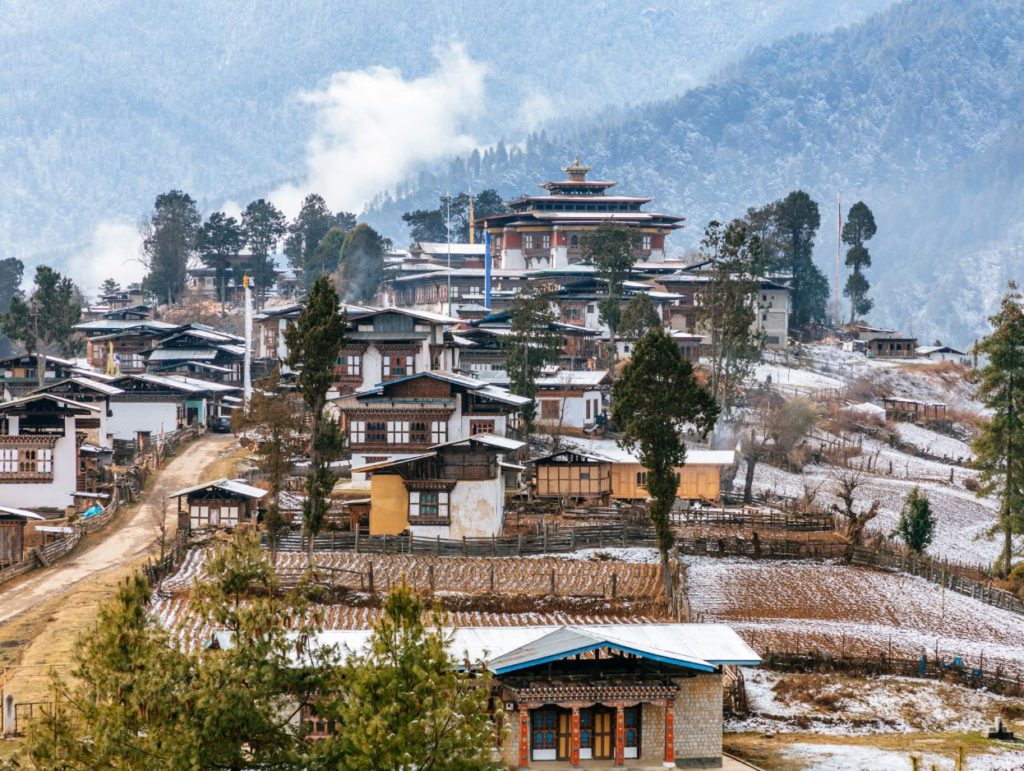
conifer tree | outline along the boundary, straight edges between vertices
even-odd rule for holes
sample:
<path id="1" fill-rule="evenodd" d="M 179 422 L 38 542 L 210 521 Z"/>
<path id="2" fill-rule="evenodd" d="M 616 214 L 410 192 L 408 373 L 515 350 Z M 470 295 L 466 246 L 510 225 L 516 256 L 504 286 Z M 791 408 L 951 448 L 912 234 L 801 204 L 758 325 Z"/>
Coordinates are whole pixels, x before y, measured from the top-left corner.
<path id="1" fill-rule="evenodd" d="M 245 412 L 236 410 L 233 429 L 237 432 L 248 431 L 253 434 L 257 466 L 269 484 L 270 500 L 265 512 L 263 522 L 269 541 L 272 563 L 276 564 L 278 538 L 287 529 L 287 523 L 280 511 L 280 495 L 285 481 L 290 473 L 292 458 L 301 451 L 300 427 L 294 417 L 301 412 L 301 405 L 291 392 L 279 389 L 279 370 L 275 368 L 267 378 L 257 384 Z"/>
<path id="2" fill-rule="evenodd" d="M 621 319 L 622 309 L 623 284 L 628 279 L 637 258 L 636 250 L 640 242 L 640 235 L 630 228 L 607 220 L 601 224 L 596 231 L 583 239 L 583 258 L 593 263 L 597 277 L 605 283 L 606 295 L 598 304 L 600 320 L 609 327 L 610 347 L 609 362 L 613 367 L 617 356 L 617 334 Z"/>
<path id="3" fill-rule="evenodd" d="M 74 327 L 81 319 L 81 294 L 70 278 L 64 276 L 47 266 L 37 266 L 33 289 L 27 300 L 19 292 L 11 297 L 7 313 L 0 317 L 0 325 L 4 334 L 23 345 L 28 353 L 36 353 L 40 357 L 37 368 L 38 383 L 40 387 L 44 385 L 47 354 L 56 351 L 65 356 L 72 356 L 80 349 L 81 339 L 75 332 Z"/>
<path id="4" fill-rule="evenodd" d="M 791 276 L 792 297 L 791 328 L 804 330 L 813 323 L 825 322 L 829 288 L 827 279 L 813 261 L 814 238 L 820 223 L 820 215 L 817 203 L 804 191 L 798 190 L 792 192 L 772 207 L 773 225 L 781 251 L 779 268 Z"/>
<path id="5" fill-rule="evenodd" d="M 529 285 L 517 294 L 510 310 L 510 333 L 503 343 L 507 351 L 505 367 L 509 377 L 511 391 L 517 395 L 535 400 L 537 392 L 536 381 L 544 367 L 557 363 L 560 353 L 560 337 L 551 330 L 556 319 L 551 306 L 551 298 L 545 293 Z M 531 401 L 521 411 L 527 435 L 534 431 L 537 407 L 535 401 Z"/>
<path id="6" fill-rule="evenodd" d="M 919 554 L 923 553 L 933 539 L 935 520 L 927 495 L 915 486 L 908 495 L 902 508 L 900 518 L 893 536 L 900 538 L 912 551 Z"/>
<path id="7" fill-rule="evenodd" d="M 656 532 L 666 596 L 671 600 L 673 596 L 673 580 L 669 562 L 669 554 L 675 543 L 670 517 L 678 486 L 677 469 L 685 463 L 686 447 L 682 437 L 683 430 L 690 428 L 702 439 L 713 428 L 718 415 L 718 409 L 712 396 L 695 379 L 692 367 L 682 356 L 674 341 L 663 329 L 650 329 L 637 345 L 631 358 L 624 366 L 613 386 L 611 419 L 621 434 L 618 444 L 624 449 L 636 454 L 640 463 L 647 470 L 646 489 L 651 498 L 650 514 Z"/>
<path id="8" fill-rule="evenodd" d="M 20 286 L 24 275 L 24 266 L 21 260 L 17 258 L 0 259 L 0 356 L 8 356 L 12 351 L 12 346 L 9 337 L 2 333 L 2 323 L 3 315 L 9 311 L 12 299 L 17 295 L 22 295 Z"/>
<path id="9" fill-rule="evenodd" d="M 644 292 L 639 292 L 623 307 L 619 332 L 623 339 L 635 341 L 643 337 L 649 329 L 662 326 L 662 321 L 654 307 L 648 294 Z"/>
<path id="10" fill-rule="evenodd" d="M 202 219 L 194 199 L 188 194 L 178 190 L 173 190 L 157 196 L 151 216 L 143 226 L 143 255 L 148 272 L 144 280 L 144 287 L 170 306 L 184 290 L 188 265 L 195 253 L 197 235 Z"/>
<path id="11" fill-rule="evenodd" d="M 325 691 L 329 696 L 318 703 L 317 711 L 322 719 L 333 721 L 336 730 L 331 738 L 316 743 L 312 750 L 315 768 L 342 768 L 357 771 L 384 771 L 441 768 L 453 771 L 471 771 L 503 768 L 490 758 L 497 732 L 487 709 L 491 682 L 486 676 L 464 672 L 447 651 L 443 617 L 434 612 L 428 628 L 424 623 L 424 604 L 406 585 L 397 586 L 385 599 L 383 617 L 375 627 L 367 649 L 350 656 Z"/>
<path id="12" fill-rule="evenodd" d="M 196 236 L 197 251 L 203 263 L 215 272 L 215 280 L 221 305 L 221 314 L 225 312 L 227 278 L 232 272 L 231 258 L 237 256 L 244 241 L 242 232 L 235 218 L 226 215 L 222 212 L 213 212 L 200 228 Z"/>
<path id="13" fill-rule="evenodd" d="M 115 278 L 110 277 L 105 279 L 100 286 L 99 290 L 102 295 L 107 295 L 116 293 L 121 291 L 120 285 Z"/>
<path id="14" fill-rule="evenodd" d="M 287 232 L 286 219 L 280 210 L 272 203 L 264 199 L 259 199 L 249 203 L 241 216 L 241 229 L 251 256 L 250 272 L 256 284 L 257 305 L 262 306 L 268 291 L 276 279 L 276 271 L 272 256 L 282 236 Z"/>
<path id="15" fill-rule="evenodd" d="M 864 318 L 871 310 L 874 302 L 867 296 L 870 286 L 863 270 L 871 266 L 871 256 L 864 243 L 875 235 L 877 229 L 872 212 L 864 202 L 857 202 L 850 209 L 842 229 L 842 242 L 849 246 L 844 263 L 853 270 L 847 280 L 843 293 L 851 300 L 851 311 L 850 324 L 854 323 L 858 316 Z"/>
<path id="16" fill-rule="evenodd" d="M 391 247 L 391 242 L 365 223 L 360 223 L 345 234 L 340 250 L 340 265 L 334 282 L 345 302 L 362 303 L 371 302 L 378 290 L 384 275 L 384 255 Z"/>
<path id="17" fill-rule="evenodd" d="M 992 530 L 1003 535 L 1003 547 L 994 569 L 1003 578 L 1011 572 L 1014 553 L 1014 536 L 1024 533 L 1024 315 L 1023 298 L 1014 282 L 1010 282 L 999 311 L 990 318 L 993 331 L 975 346 L 974 355 L 984 363 L 974 372 L 980 399 L 990 411 L 990 417 L 982 426 L 980 434 L 972 445 L 974 456 L 973 467 L 980 470 L 978 496 L 998 495 L 1000 501 L 999 520 Z"/>
<path id="18" fill-rule="evenodd" d="M 327 498 L 337 478 L 330 465 L 340 455 L 341 439 L 338 425 L 325 417 L 326 394 L 333 382 L 334 367 L 340 350 L 345 343 L 346 319 L 340 311 L 340 302 L 328 276 L 320 276 L 312 285 L 304 308 L 296 322 L 288 326 L 285 333 L 289 355 L 286 363 L 298 372 L 298 387 L 310 416 L 311 429 L 310 446 L 310 471 L 307 483 L 307 496 L 303 509 L 303 527 L 307 537 L 311 566 L 315 537 L 322 528 L 328 505 Z"/>

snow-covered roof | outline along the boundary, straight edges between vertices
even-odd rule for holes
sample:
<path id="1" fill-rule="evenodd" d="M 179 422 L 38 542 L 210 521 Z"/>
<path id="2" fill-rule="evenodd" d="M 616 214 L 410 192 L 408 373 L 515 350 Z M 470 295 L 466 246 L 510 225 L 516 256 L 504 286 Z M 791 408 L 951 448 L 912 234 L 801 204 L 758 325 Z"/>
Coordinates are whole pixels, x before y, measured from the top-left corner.
<path id="1" fill-rule="evenodd" d="M 916 352 L 920 355 L 928 355 L 934 353 L 948 353 L 966 357 L 967 354 L 948 345 L 940 345 L 938 346 L 923 346 L 917 347 Z"/>
<path id="2" fill-rule="evenodd" d="M 600 370 L 593 371 L 585 370 L 563 370 L 546 377 L 540 377 L 536 379 L 536 385 L 540 388 L 550 388 L 562 386 L 589 386 L 593 387 L 608 382 L 608 371 Z"/>
<path id="3" fill-rule="evenodd" d="M 53 382 L 33 391 L 33 393 L 42 393 L 50 391 L 55 387 L 67 383 L 75 383 L 87 389 L 92 390 L 105 395 L 114 395 L 123 393 L 123 390 L 103 382 L 80 376 L 74 376 Z"/>
<path id="4" fill-rule="evenodd" d="M 357 323 L 368 318 L 386 313 L 396 313 L 432 323 L 457 325 L 461 323 L 459 319 L 442 314 L 415 309 L 394 307 L 383 307 L 349 312 L 349 322 Z"/>
<path id="5" fill-rule="evenodd" d="M 623 463 L 632 464 L 639 463 L 638 459 L 631 453 L 619 447 L 614 440 L 589 439 L 591 440 L 577 440 L 566 442 L 567 449 L 603 457 L 614 463 Z M 736 462 L 735 450 L 711 450 L 687 448 L 684 466 L 706 465 L 721 466 L 729 466 Z"/>
<path id="6" fill-rule="evenodd" d="M 449 252 L 454 255 L 471 256 L 476 256 L 483 257 L 485 254 L 485 244 L 452 243 L 442 242 L 418 242 L 419 249 L 425 253 L 438 256 L 445 256 Z"/>
<path id="7" fill-rule="evenodd" d="M 196 491 L 208 489 L 218 489 L 255 499 L 260 499 L 267 495 L 267 490 L 260 489 L 236 480 L 224 478 L 218 480 L 202 483 L 170 493 L 169 498 L 176 498 Z"/>
<path id="8" fill-rule="evenodd" d="M 484 667 L 499 675 L 596 650 L 606 648 L 690 669 L 709 672 L 726 665 L 758 666 L 762 660 L 730 626 L 721 624 L 647 623 L 618 624 L 587 624 L 552 626 L 458 627 L 445 630 L 449 655 L 457 661 L 481 662 Z M 333 648 L 341 659 L 365 649 L 374 632 L 368 630 L 332 630 L 318 633 L 312 644 L 319 648 Z M 214 637 L 220 648 L 231 648 L 233 641 L 231 632 L 218 632 Z"/>
<path id="9" fill-rule="evenodd" d="M 0 514 L 3 514 L 22 517 L 26 519 L 43 520 L 46 518 L 36 513 L 22 509 L 0 505 Z"/>

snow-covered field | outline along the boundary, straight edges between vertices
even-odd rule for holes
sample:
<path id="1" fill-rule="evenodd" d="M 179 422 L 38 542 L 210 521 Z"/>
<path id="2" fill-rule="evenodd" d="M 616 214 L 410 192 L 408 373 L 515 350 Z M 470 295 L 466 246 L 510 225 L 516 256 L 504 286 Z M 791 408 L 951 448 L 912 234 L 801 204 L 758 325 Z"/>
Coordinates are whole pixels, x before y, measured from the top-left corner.
<path id="1" fill-rule="evenodd" d="M 922 452 L 937 457 L 962 458 L 971 458 L 970 446 L 965 442 L 918 425 L 909 423 L 898 423 L 895 428 L 900 440 L 915 447 Z"/>
<path id="2" fill-rule="evenodd" d="M 732 558 L 688 557 L 688 595 L 692 611 L 707 620 L 726 621 L 758 650 L 799 651 L 819 648 L 838 652 L 874 654 L 892 649 L 894 656 L 915 657 L 924 652 L 948 660 L 960 655 L 969 666 L 983 665 L 990 670 L 998 660 L 1015 669 L 1024 669 L 1024 617 L 941 588 L 920 578 L 836 564 L 788 561 L 768 562 Z"/>
<path id="3" fill-rule="evenodd" d="M 965 732 L 986 730 L 997 715 L 1017 715 L 1022 705 L 1021 701 L 944 682 L 896 677 L 857 679 L 815 674 L 780 674 L 769 670 L 747 669 L 745 673 L 746 691 L 751 714 L 743 719 L 731 719 L 726 722 L 726 731 L 755 731 L 765 733 L 813 732 L 817 734 L 860 735 L 922 731 Z"/>
<path id="4" fill-rule="evenodd" d="M 785 758 L 793 762 L 795 768 L 819 771 L 908 771 L 913 767 L 908 753 L 860 745 L 825 744 L 792 744 L 784 750 Z M 968 771 L 1020 771 L 1024 766 L 1024 750 L 1006 750 L 985 754 L 970 754 L 967 765 Z M 922 759 L 921 769 L 939 769 L 943 771 L 952 771 L 955 765 L 955 758 L 934 753 L 918 753 Z"/>

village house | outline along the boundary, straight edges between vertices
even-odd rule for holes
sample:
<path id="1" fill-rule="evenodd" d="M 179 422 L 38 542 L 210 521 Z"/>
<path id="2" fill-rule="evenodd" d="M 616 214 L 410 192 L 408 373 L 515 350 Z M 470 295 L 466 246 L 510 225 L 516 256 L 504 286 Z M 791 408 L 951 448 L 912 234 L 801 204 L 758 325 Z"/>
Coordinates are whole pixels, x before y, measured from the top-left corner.
<path id="1" fill-rule="evenodd" d="M 864 342 L 868 357 L 879 358 L 888 358 L 909 359 L 915 357 L 918 345 L 916 338 L 897 336 L 882 336 L 874 337 Z"/>
<path id="2" fill-rule="evenodd" d="M 533 483 L 533 495 L 538 498 L 565 501 L 585 501 L 607 505 L 612 494 L 611 461 L 606 457 L 569 450 L 562 450 L 530 461 L 534 468 Z"/>
<path id="3" fill-rule="evenodd" d="M 114 376 L 146 371 L 145 353 L 161 338 L 179 329 L 178 325 L 151 319 L 146 316 L 138 318 L 131 314 L 125 316 L 116 312 L 104 314 L 102 318 L 78 323 L 74 328 L 86 337 L 86 360 L 98 372 Z"/>
<path id="4" fill-rule="evenodd" d="M 111 447 L 111 437 L 106 419 L 112 418 L 111 399 L 125 392 L 108 382 L 76 375 L 36 389 L 33 393 L 48 393 L 59 396 L 75 402 L 94 405 L 102 411 L 100 416 L 79 418 L 76 424 L 76 430 L 83 436 L 86 442 L 106 448 Z"/>
<path id="5" fill-rule="evenodd" d="M 942 421 L 946 419 L 947 406 L 943 403 L 922 401 L 904 397 L 883 397 L 882 401 L 886 419 L 899 422 L 916 422 Z"/>
<path id="6" fill-rule="evenodd" d="M 237 480 L 223 479 L 203 483 L 171 493 L 168 497 L 177 501 L 177 528 L 180 533 L 189 533 L 206 528 L 229 528 L 246 523 L 256 523 L 259 502 L 267 495 L 267 491 Z"/>
<path id="7" fill-rule="evenodd" d="M 38 375 L 40 355 L 35 354 L 21 354 L 0 359 L 0 397 L 7 400 L 23 395 L 40 387 Z M 56 382 L 67 378 L 82 370 L 71 360 L 49 356 L 45 356 L 45 367 L 44 384 Z"/>
<path id="8" fill-rule="evenodd" d="M 536 379 L 538 408 L 537 420 L 541 430 L 579 434 L 596 426 L 599 418 L 604 419 L 603 393 L 609 386 L 611 381 L 607 372 L 603 370 L 587 371 L 562 370 Z"/>
<path id="9" fill-rule="evenodd" d="M 25 508 L 63 510 L 73 505 L 73 494 L 76 490 L 79 471 L 79 445 L 82 440 L 78 435 L 77 424 L 78 420 L 99 418 L 102 425 L 105 415 L 101 407 L 77 402 L 48 393 L 40 393 L 0 403 L 0 501 L 12 501 Z"/>
<path id="10" fill-rule="evenodd" d="M 736 453 L 732 450 L 709 450 L 688 448 L 684 465 L 677 470 L 679 480 L 676 497 L 683 500 L 718 501 L 721 496 L 722 470 L 733 466 L 736 462 Z M 572 450 L 591 457 L 603 457 L 610 463 L 611 489 L 611 498 L 615 500 L 645 500 L 650 497 L 645 487 L 647 471 L 634 456 L 619 447 L 614 440 L 571 440 L 570 445 Z M 552 481 L 562 478 L 559 472 L 550 472 Z M 551 498 L 557 496 L 558 488 L 554 486 L 550 489 Z M 559 459 L 553 459 L 551 463 L 557 463 Z"/>
<path id="11" fill-rule="evenodd" d="M 20 562 L 25 558 L 25 526 L 30 521 L 44 521 L 44 517 L 34 512 L 8 506 L 0 505 L 0 568 Z"/>
<path id="12" fill-rule="evenodd" d="M 526 444 L 520 441 L 485 433 L 433 445 L 425 452 L 386 461 L 353 467 L 353 472 L 370 476 L 370 535 L 393 535 L 409 531 L 415 536 L 454 539 L 466 537 L 489 537 L 501 534 L 504 521 L 504 503 L 506 487 L 524 469 L 516 460 Z"/>
<path id="13" fill-rule="evenodd" d="M 931 346 L 919 346 L 916 350 L 917 356 L 926 358 L 932 361 L 941 362 L 949 361 L 968 366 L 972 363 L 970 355 L 964 352 L 947 345 L 940 344 Z"/>
<path id="14" fill-rule="evenodd" d="M 239 400 L 232 395 L 240 391 L 239 387 L 175 375 L 159 375 L 143 373 L 115 379 L 111 384 L 123 392 L 110 397 L 111 416 L 106 427 L 113 439 L 137 441 L 144 447 L 152 439 L 190 425 L 203 426 L 212 418 L 227 413 Z"/>
<path id="15" fill-rule="evenodd" d="M 502 708 L 507 734 L 496 749 L 499 759 L 510 768 L 672 767 L 722 768 L 723 682 L 726 668 L 760 665 L 760 657 L 729 627 L 722 624 L 654 623 L 621 623 L 550 626 L 460 627 L 446 630 L 448 651 L 454 659 L 493 677 L 492 702 Z M 334 650 L 341 659 L 366 647 L 371 630 L 330 630 L 317 635 L 313 645 Z M 312 738 L 328 737 L 333 729 L 309 709 L 301 717 L 310 725 Z M 213 646 L 227 649 L 233 645 L 231 633 L 216 633 Z"/>
<path id="16" fill-rule="evenodd" d="M 342 416 L 352 457 L 354 479 L 360 478 L 357 467 L 419 452 L 439 444 L 484 433 L 504 436 L 510 433 L 510 422 L 529 400 L 475 378 L 444 371 L 428 371 L 394 378 L 336 399 L 332 403 Z"/>
<path id="17" fill-rule="evenodd" d="M 206 378 L 237 385 L 242 383 L 243 376 L 242 371 L 245 353 L 244 338 L 200 324 L 190 324 L 158 340 L 144 353 L 147 372 L 165 374 L 202 375 Z"/>

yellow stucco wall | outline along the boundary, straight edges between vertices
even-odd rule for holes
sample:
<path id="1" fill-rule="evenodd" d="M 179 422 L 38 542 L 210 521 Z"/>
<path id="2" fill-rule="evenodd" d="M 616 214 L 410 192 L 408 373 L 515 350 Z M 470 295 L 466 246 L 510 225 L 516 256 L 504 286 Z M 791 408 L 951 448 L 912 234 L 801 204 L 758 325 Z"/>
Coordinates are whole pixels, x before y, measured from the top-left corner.
<path id="1" fill-rule="evenodd" d="M 373 473 L 370 482 L 371 490 L 370 535 L 392 535 L 401 533 L 408 528 L 408 493 L 400 476 L 395 474 Z"/>
<path id="2" fill-rule="evenodd" d="M 680 481 L 677 491 L 677 498 L 717 500 L 720 494 L 720 467 L 712 465 L 685 465 L 681 470 Z M 615 463 L 612 467 L 612 497 L 618 499 L 644 499 L 650 496 L 647 491 L 636 483 L 638 472 L 644 471 L 644 467 L 639 464 Z"/>

